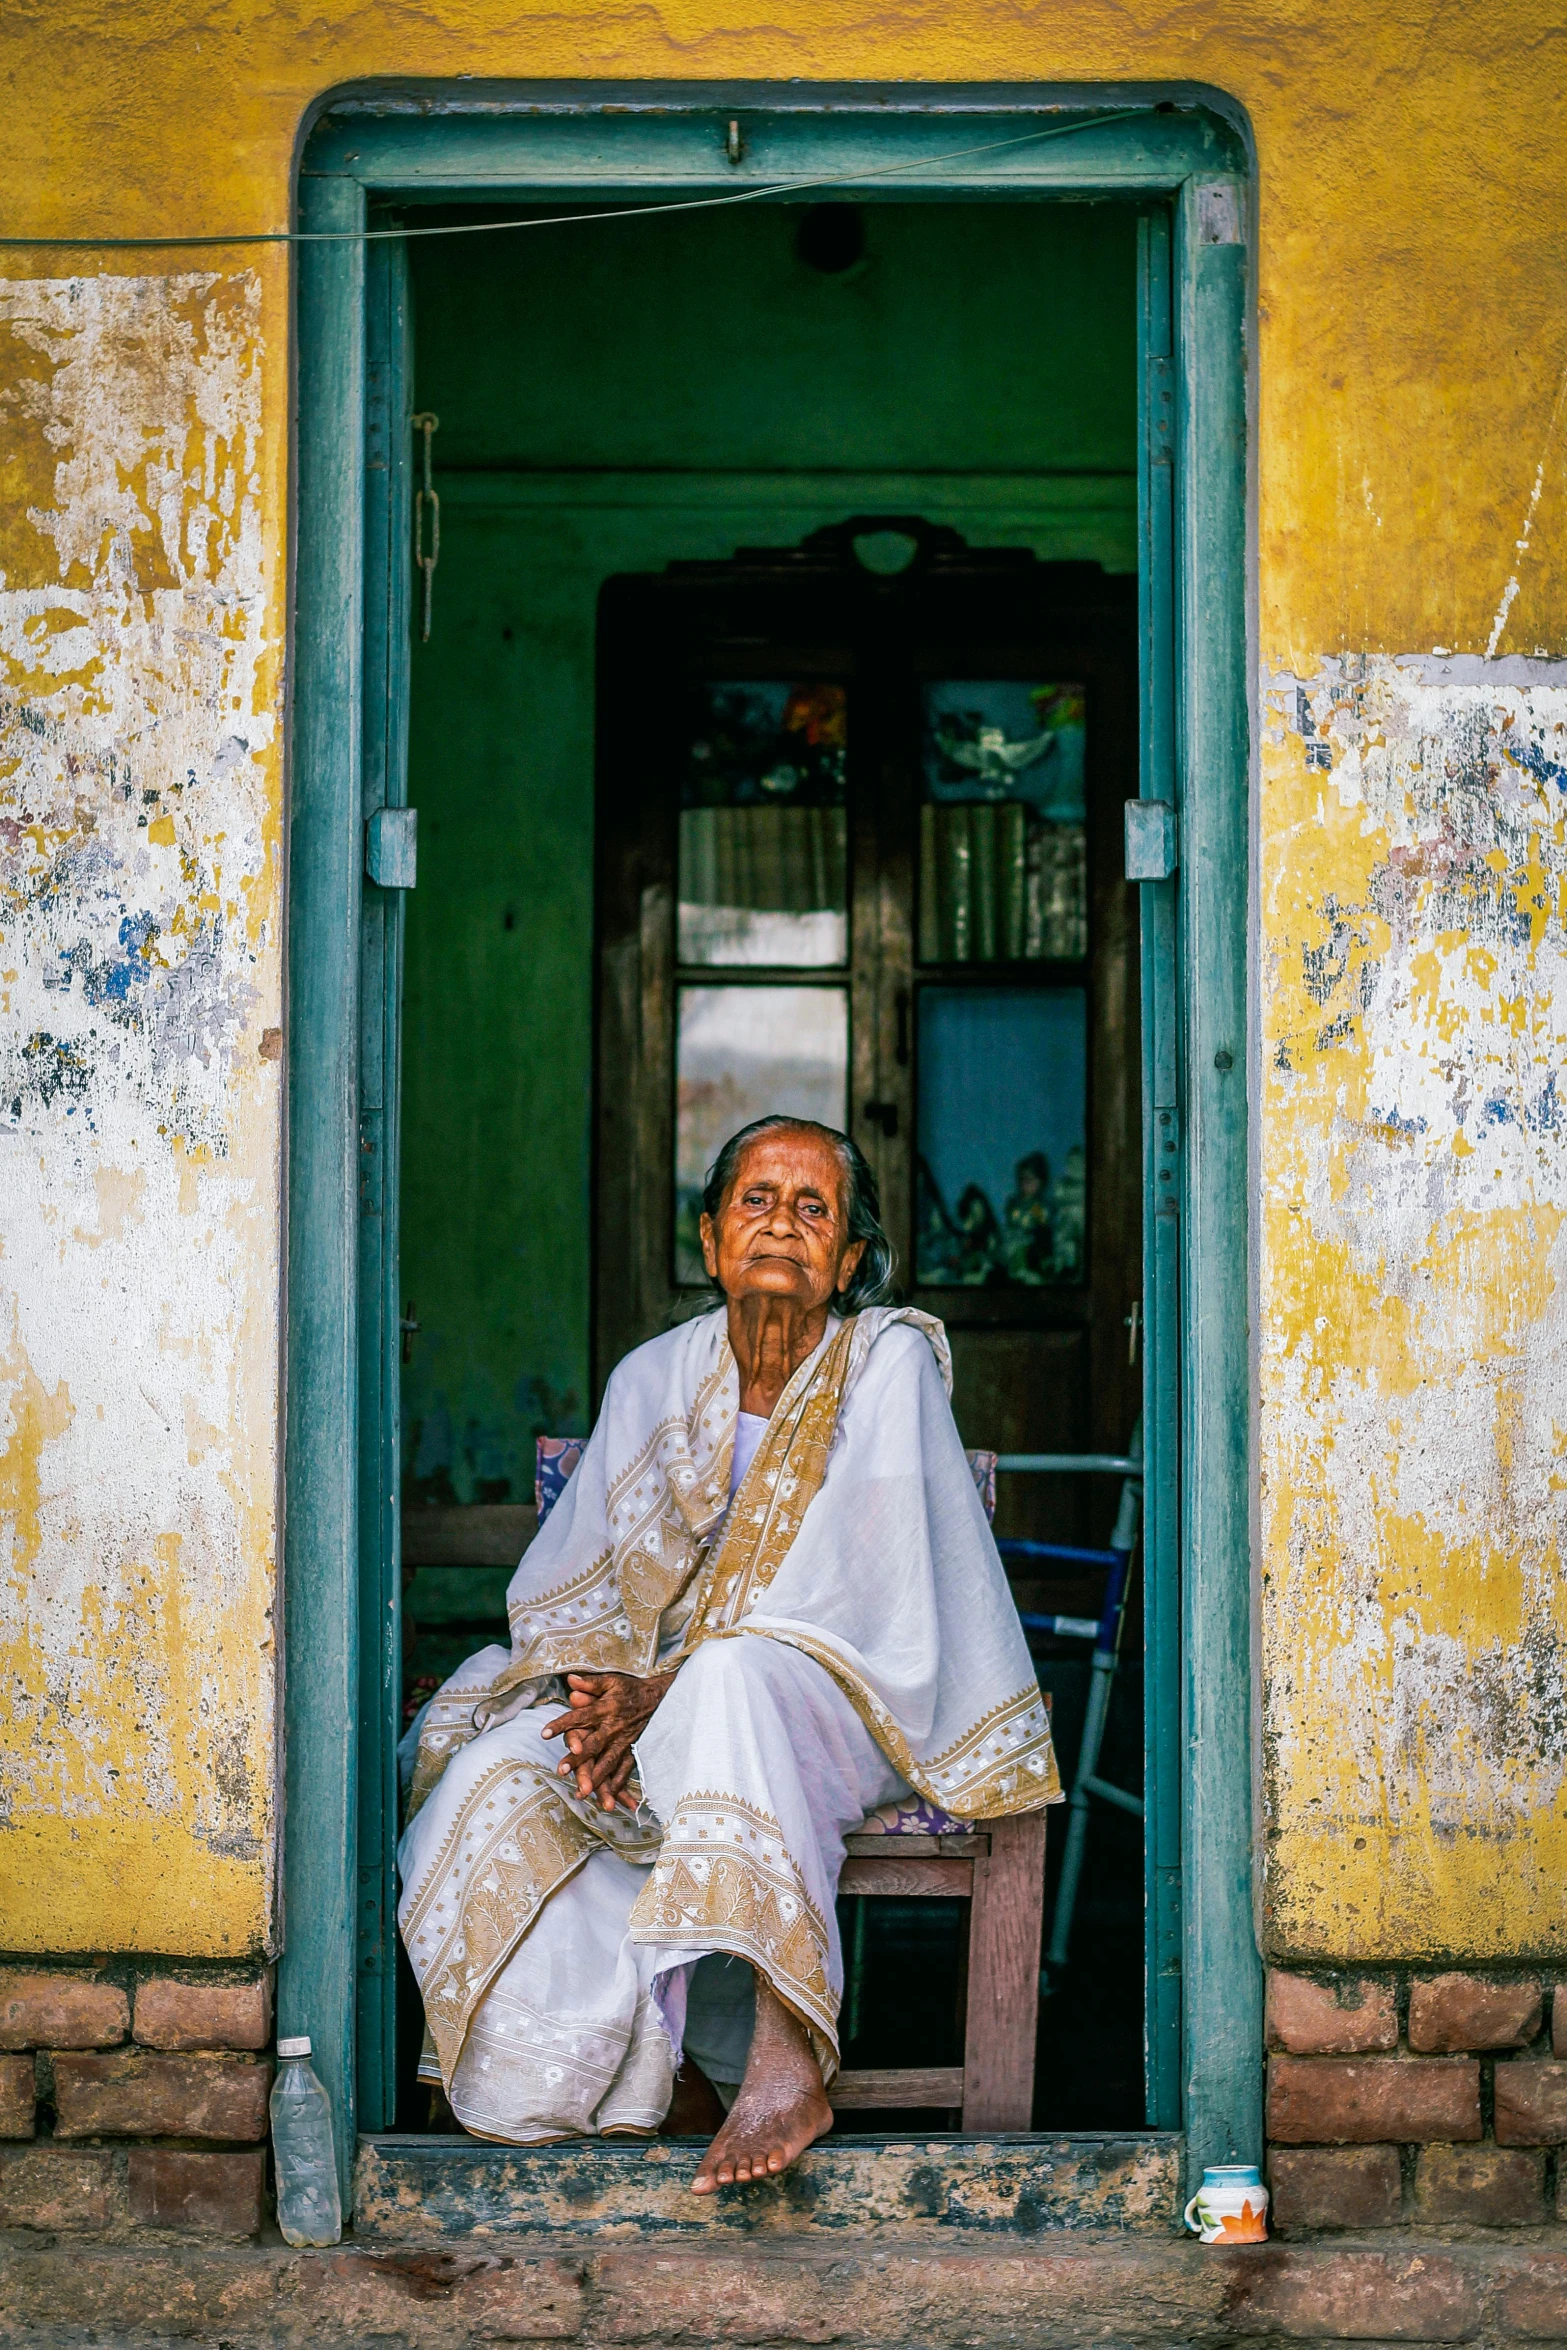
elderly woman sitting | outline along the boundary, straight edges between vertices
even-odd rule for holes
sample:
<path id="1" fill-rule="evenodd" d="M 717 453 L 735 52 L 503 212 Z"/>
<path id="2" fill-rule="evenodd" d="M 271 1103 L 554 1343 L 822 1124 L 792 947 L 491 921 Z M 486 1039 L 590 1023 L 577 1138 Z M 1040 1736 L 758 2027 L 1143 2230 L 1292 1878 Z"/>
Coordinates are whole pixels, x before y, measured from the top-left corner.
<path id="1" fill-rule="evenodd" d="M 833 1904 L 847 1837 L 875 1807 L 914 1788 L 960 1818 L 996 1817 L 1058 1799 L 1049 1731 L 1017 1617 L 952 1418 L 946 1337 L 934 1319 L 885 1304 L 892 1262 L 868 1168 L 854 1144 L 835 1130 L 772 1116 L 731 1139 L 703 1195 L 702 1250 L 724 1304 L 636 1349 L 615 1371 L 579 1467 L 508 1589 L 511 1648 L 483 1650 L 446 1683 L 423 1717 L 403 1845 L 400 1923 L 429 2026 L 421 2077 L 442 2081 L 459 2121 L 478 2135 L 522 2144 L 580 2132 L 654 2131 L 666 2117 L 680 2064 L 737 2093 L 694 2182 L 698 2193 L 779 2173 L 828 2128 L 843 1966 Z"/>

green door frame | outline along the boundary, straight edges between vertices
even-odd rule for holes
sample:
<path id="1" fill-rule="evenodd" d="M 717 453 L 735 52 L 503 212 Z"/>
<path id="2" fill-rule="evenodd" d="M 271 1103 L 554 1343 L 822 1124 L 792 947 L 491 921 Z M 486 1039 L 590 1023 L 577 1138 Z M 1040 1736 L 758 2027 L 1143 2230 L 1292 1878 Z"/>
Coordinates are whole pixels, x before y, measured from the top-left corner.
<path id="1" fill-rule="evenodd" d="M 298 407 L 289 899 L 289 1148 L 284 1920 L 279 2029 L 309 2032 L 336 2111 L 345 2187 L 357 2129 L 390 2121 L 390 1741 L 385 1679 L 395 1668 L 397 1565 L 395 1491 L 397 912 L 363 876 L 365 819 L 402 796 L 407 690 L 407 479 L 404 275 L 362 237 L 371 207 L 469 198 L 654 203 L 864 175 L 864 197 L 1117 200 L 1138 206 L 1143 795 L 1177 807 L 1179 870 L 1142 888 L 1146 1214 L 1147 1612 L 1154 1637 L 1147 1700 L 1149 2122 L 1186 2131 L 1188 2167 L 1261 2155 L 1261 1978 L 1253 1922 L 1247 1121 L 1250 669 L 1247 638 L 1247 142 L 1230 106 L 1072 91 L 520 85 L 479 105 L 452 89 L 344 99 L 324 106 L 302 152 L 298 226 L 329 237 L 297 248 Z M 742 162 L 728 160 L 729 122 L 744 126 Z"/>

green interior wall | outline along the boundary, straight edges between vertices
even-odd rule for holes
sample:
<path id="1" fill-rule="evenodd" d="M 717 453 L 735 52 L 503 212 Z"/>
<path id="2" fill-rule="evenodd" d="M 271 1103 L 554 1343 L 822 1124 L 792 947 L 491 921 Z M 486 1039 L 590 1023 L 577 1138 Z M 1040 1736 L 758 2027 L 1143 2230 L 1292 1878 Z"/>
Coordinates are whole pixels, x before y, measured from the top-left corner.
<path id="1" fill-rule="evenodd" d="M 421 1323 L 403 1377 L 404 1469 L 414 1493 L 463 1501 L 527 1497 L 535 1432 L 582 1430 L 589 1412 L 594 627 L 599 585 L 612 574 L 783 543 L 852 513 L 914 511 L 956 526 L 973 542 L 1135 567 L 1135 219 L 1119 206 L 867 203 L 864 259 L 839 276 L 812 270 L 797 252 L 801 208 L 781 206 L 413 243 L 417 407 L 435 411 L 442 534 L 430 642 L 413 644 L 409 797 L 420 811 L 419 884 L 407 911 L 401 1284 Z"/>

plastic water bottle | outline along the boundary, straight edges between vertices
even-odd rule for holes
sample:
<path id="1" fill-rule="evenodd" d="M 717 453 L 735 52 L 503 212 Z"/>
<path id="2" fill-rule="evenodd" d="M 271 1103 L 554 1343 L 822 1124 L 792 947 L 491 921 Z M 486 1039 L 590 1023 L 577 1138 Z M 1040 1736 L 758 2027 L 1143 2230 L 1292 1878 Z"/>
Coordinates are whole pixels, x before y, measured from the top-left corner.
<path id="1" fill-rule="evenodd" d="M 335 2245 L 342 2235 L 341 2207 L 329 2097 L 310 2065 L 311 2043 L 308 2035 L 278 2040 L 279 2067 L 269 2101 L 276 2176 L 278 2226 L 286 2242 L 299 2248 Z"/>

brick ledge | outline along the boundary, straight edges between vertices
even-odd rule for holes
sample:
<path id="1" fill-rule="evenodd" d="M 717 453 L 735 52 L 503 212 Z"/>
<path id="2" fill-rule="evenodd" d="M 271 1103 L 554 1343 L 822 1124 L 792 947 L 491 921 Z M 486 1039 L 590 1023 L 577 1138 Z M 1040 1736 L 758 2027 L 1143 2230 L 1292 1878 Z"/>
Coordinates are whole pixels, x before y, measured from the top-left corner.
<path id="1" fill-rule="evenodd" d="M 924 2242 L 793 2238 L 747 2243 L 654 2242 L 596 2250 L 577 2242 L 531 2242 L 526 2251 L 345 2245 L 328 2253 L 296 2253 L 281 2247 L 0 2247 L 0 2344 L 52 2350 L 94 2339 L 127 2350 L 192 2340 L 249 2350 L 319 2350 L 374 2341 L 378 2350 L 461 2350 L 499 2342 L 610 2345 L 846 2345 L 855 2350 L 1003 2350 L 1070 2350 L 1111 2341 L 1125 2350 L 1298 2342 L 1509 2344 L 1567 2341 L 1567 2248 L 1407 2237 L 1352 2243 L 1205 2250 L 1189 2242 L 1096 2234 L 1025 2244 L 945 2232 Z"/>

